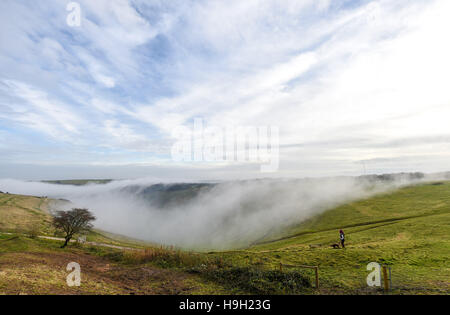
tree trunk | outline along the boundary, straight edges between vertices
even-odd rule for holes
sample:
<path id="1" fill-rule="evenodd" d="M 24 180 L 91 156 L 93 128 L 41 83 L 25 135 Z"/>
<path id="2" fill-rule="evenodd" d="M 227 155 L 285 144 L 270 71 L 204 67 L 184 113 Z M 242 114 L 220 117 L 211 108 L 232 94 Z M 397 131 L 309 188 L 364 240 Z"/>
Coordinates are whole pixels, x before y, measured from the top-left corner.
<path id="1" fill-rule="evenodd" d="M 65 242 L 61 247 L 61 248 L 65 248 L 70 240 L 71 238 L 72 237 L 67 237 L 65 238 Z"/>

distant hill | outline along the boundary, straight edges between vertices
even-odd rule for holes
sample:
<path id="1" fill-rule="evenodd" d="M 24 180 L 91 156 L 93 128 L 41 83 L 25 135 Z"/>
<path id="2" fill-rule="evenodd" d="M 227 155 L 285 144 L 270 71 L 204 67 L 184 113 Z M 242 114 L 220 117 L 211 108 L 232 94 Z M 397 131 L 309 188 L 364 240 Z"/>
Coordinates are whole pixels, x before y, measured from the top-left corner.
<path id="1" fill-rule="evenodd" d="M 76 180 L 43 180 L 40 182 L 54 184 L 67 185 L 71 185 L 80 186 L 90 184 L 106 184 L 112 182 L 112 180 L 110 179 L 80 179 Z"/>
<path id="2" fill-rule="evenodd" d="M 117 189 L 119 193 L 132 194 L 142 198 L 148 202 L 151 206 L 163 209 L 166 209 L 188 203 L 188 202 L 192 201 L 202 193 L 205 193 L 215 186 L 215 184 L 191 183 L 179 183 L 175 184 L 156 184 L 148 186 L 132 185 Z"/>

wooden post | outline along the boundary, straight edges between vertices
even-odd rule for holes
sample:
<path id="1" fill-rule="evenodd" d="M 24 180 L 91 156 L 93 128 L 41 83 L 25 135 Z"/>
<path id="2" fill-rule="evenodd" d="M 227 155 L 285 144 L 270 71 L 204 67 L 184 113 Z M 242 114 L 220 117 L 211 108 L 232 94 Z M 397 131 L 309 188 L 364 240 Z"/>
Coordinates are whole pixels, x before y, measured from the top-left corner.
<path id="1" fill-rule="evenodd" d="M 389 287 L 391 291 L 392 289 L 392 280 L 391 267 L 389 267 Z"/>
<path id="2" fill-rule="evenodd" d="M 279 265 L 280 271 L 281 273 L 283 270 L 282 264 L 280 261 L 280 267 Z"/>
<path id="3" fill-rule="evenodd" d="M 318 266 L 317 266 L 313 269 L 315 269 L 315 283 L 316 289 L 319 289 L 319 279 Z"/>
<path id="4" fill-rule="evenodd" d="M 389 290 L 389 285 L 387 271 L 387 266 L 384 266 L 382 267 L 383 271 L 383 278 L 384 290 L 387 291 Z"/>

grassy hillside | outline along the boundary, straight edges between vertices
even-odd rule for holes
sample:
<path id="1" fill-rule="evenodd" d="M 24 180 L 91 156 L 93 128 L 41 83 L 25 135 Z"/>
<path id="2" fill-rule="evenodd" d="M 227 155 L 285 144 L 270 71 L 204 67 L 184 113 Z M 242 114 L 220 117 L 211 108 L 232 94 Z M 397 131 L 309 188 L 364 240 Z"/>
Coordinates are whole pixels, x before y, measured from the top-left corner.
<path id="1" fill-rule="evenodd" d="M 14 234 L 0 234 L 0 293 L 135 293 L 139 294 L 164 293 L 183 293 L 187 294 L 216 293 L 335 294 L 377 294 L 382 292 L 366 287 L 367 263 L 374 261 L 392 266 L 393 294 L 450 294 L 450 181 L 413 186 L 342 206 L 328 211 L 288 230 L 289 237 L 266 243 L 261 243 L 244 250 L 204 253 L 192 253 L 140 244 L 98 231 L 88 237 L 92 239 L 119 244 L 133 244 L 135 248 L 147 249 L 130 251 L 87 245 L 71 245 L 65 250 L 59 249 L 60 242 L 27 237 L 19 232 L 39 226 L 42 233 L 52 234 L 47 211 L 48 200 L 40 198 L 0 194 L 0 232 L 10 232 Z M 65 263 L 79 259 L 87 274 L 80 288 L 68 288 L 65 284 Z M 280 263 L 291 265 L 319 265 L 321 288 L 317 290 L 311 287 L 313 271 L 295 267 L 279 270 Z M 341 227 L 346 232 L 346 249 L 332 249 L 330 245 L 338 242 L 338 232 Z"/>
<path id="2" fill-rule="evenodd" d="M 6 232 L 30 235 L 39 235 L 53 237 L 62 237 L 63 235 L 59 233 L 52 226 L 52 217 L 49 210 L 53 208 L 58 208 L 58 204 L 65 201 L 53 200 L 43 197 L 26 196 L 0 193 L 0 232 Z M 104 243 L 114 245 L 120 245 L 141 248 L 147 244 L 125 237 L 95 229 L 86 236 L 87 241 Z"/>
<path id="3" fill-rule="evenodd" d="M 404 188 L 394 192 L 380 195 L 369 199 L 349 204 L 326 212 L 292 229 L 293 236 L 273 242 L 257 245 L 245 252 L 255 259 L 260 259 L 274 266 L 278 263 L 319 265 L 324 290 L 333 288 L 339 291 L 360 293 L 366 290 L 366 264 L 373 261 L 392 266 L 394 293 L 450 293 L 450 207 L 450 182 L 426 184 Z M 340 228 L 344 229 L 346 236 L 346 249 L 340 250 L 331 249 L 329 244 L 338 243 L 338 232 Z"/>
<path id="4" fill-rule="evenodd" d="M 62 240 L 45 239 L 40 236 L 55 237 L 55 232 L 51 225 L 51 216 L 48 210 L 52 200 L 44 198 L 0 193 L 0 294 L 200 294 L 227 293 L 220 285 L 207 281 L 195 274 L 189 273 L 178 267 L 177 261 L 185 258 L 182 252 L 171 249 L 157 248 L 150 244 L 107 232 L 94 230 L 87 237 L 87 241 L 108 245 L 121 246 L 133 249 L 122 249 L 86 244 L 71 243 L 67 248 L 61 249 Z M 66 283 L 67 272 L 65 268 L 72 261 L 80 264 L 82 273 L 82 285 L 78 287 L 68 287 Z M 146 263 L 150 257 L 152 262 Z"/>
<path id="5" fill-rule="evenodd" d="M 51 217 L 48 211 L 49 199 L 29 196 L 22 196 L 0 193 L 0 231 L 5 232 L 23 232 L 32 233 L 36 231 L 45 235 L 52 233 L 51 222 Z"/>

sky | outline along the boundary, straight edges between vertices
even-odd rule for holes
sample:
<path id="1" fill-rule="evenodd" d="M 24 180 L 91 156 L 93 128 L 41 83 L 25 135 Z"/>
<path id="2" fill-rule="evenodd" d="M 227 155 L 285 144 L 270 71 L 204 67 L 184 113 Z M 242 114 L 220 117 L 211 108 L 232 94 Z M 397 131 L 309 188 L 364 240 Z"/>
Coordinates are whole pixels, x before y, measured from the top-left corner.
<path id="1" fill-rule="evenodd" d="M 265 177 L 310 177 L 417 171 L 428 172 L 450 171 L 450 90 L 448 86 L 450 71 L 450 43 L 448 39 L 450 4 L 449 0 L 334 0 L 195 0 L 114 0 L 78 1 L 81 15 L 80 26 L 74 26 L 67 22 L 69 1 L 57 0 L 29 1 L 1 0 L 0 5 L 0 178 L 32 179 L 121 178 L 149 177 L 167 180 L 222 180 Z M 190 129 L 195 118 L 200 118 L 209 126 L 224 128 L 239 126 L 273 126 L 279 129 L 279 167 L 272 173 L 262 173 L 256 161 L 175 161 L 170 151 L 175 143 L 174 130 L 182 126 Z"/>

